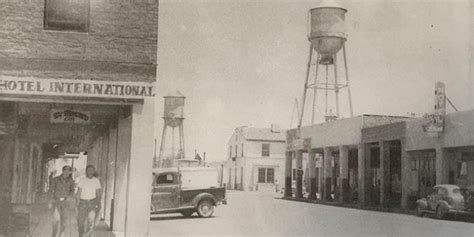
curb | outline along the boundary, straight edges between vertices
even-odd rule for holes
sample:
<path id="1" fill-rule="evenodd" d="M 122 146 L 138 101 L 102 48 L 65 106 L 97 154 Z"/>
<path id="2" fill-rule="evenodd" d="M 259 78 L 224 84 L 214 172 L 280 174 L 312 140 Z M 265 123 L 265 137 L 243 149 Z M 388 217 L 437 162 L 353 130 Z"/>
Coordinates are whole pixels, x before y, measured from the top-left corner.
<path id="1" fill-rule="evenodd" d="M 410 215 L 414 215 L 415 213 L 414 211 L 410 210 L 395 208 L 380 207 L 366 206 L 362 206 L 355 204 L 343 204 L 335 202 L 327 202 L 319 200 L 313 200 L 305 199 L 293 198 L 283 197 L 281 198 L 274 198 L 277 199 L 292 201 L 303 202 L 307 203 L 318 204 L 322 205 L 339 207 L 356 209 L 363 210 L 371 211 L 384 212 L 401 214 Z"/>

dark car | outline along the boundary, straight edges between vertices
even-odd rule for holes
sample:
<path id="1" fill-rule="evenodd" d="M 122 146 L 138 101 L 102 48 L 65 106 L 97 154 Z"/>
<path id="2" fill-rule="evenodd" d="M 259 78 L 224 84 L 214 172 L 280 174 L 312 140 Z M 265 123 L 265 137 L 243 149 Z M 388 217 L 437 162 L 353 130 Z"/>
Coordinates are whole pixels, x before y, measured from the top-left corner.
<path id="1" fill-rule="evenodd" d="M 459 215 L 472 215 L 472 212 L 469 207 L 472 201 L 470 197 L 465 193 L 467 192 L 462 192 L 461 188 L 455 185 L 444 184 L 434 186 L 432 192 L 425 198 L 419 199 L 416 203 L 416 207 L 415 211 L 418 216 L 422 216 L 427 213 L 436 214 L 437 219 L 444 219 L 448 214 Z M 469 205 L 466 205 L 467 202 Z"/>

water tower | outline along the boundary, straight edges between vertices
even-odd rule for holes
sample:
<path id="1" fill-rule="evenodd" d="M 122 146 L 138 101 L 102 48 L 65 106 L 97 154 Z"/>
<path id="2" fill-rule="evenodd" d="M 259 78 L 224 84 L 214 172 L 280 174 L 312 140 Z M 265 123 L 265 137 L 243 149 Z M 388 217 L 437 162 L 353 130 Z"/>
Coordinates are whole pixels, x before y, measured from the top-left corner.
<path id="1" fill-rule="evenodd" d="M 162 167 L 166 160 L 171 161 L 178 159 L 184 159 L 185 154 L 184 139 L 184 130 L 183 126 L 184 116 L 184 103 L 185 97 L 178 91 L 175 92 L 164 97 L 164 117 L 163 115 L 164 123 L 160 150 L 158 158 L 158 162 L 155 161 L 155 166 Z M 171 149 L 164 149 L 167 145 L 167 133 L 169 128 L 171 128 Z M 179 129 L 179 133 L 178 138 L 179 146 L 177 150 L 175 144 L 176 140 L 175 131 L 177 127 Z M 167 153 L 165 151 L 171 151 Z"/>
<path id="2" fill-rule="evenodd" d="M 300 117 L 298 126 L 301 127 L 303 120 L 305 104 L 308 90 L 313 90 L 313 95 L 312 114 L 311 123 L 315 124 L 316 104 L 318 91 L 323 91 L 325 110 L 324 116 L 327 121 L 340 118 L 339 103 L 339 92 L 343 89 L 347 89 L 348 99 L 351 117 L 353 116 L 353 112 L 351 94 L 349 86 L 349 80 L 345 44 L 347 37 L 345 31 L 345 15 L 347 11 L 344 7 L 333 1 L 323 1 L 319 6 L 310 10 L 308 14 L 308 40 L 310 41 L 309 52 L 309 56 L 305 81 Z M 339 77 L 339 68 L 338 53 L 339 55 L 342 48 L 343 67 L 344 73 L 344 82 Z M 329 95 L 334 95 L 334 99 L 335 115 L 329 105 L 330 100 Z M 310 75 L 314 75 L 313 83 L 309 83 Z M 330 73 L 330 68 L 334 71 Z M 316 56 L 313 54 L 315 50 Z M 320 70 L 321 66 L 324 70 Z"/>

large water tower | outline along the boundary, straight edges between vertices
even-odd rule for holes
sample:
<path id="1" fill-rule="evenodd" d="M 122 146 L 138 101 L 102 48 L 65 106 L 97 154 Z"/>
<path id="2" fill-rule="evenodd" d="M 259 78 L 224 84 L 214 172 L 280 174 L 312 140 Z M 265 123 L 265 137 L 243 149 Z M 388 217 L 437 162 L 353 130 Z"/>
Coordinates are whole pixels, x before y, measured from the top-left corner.
<path id="1" fill-rule="evenodd" d="M 156 160 L 154 166 L 162 167 L 166 160 L 184 159 L 185 154 L 184 139 L 184 129 L 183 125 L 184 117 L 184 103 L 185 97 L 178 91 L 175 92 L 164 97 L 164 117 L 163 115 L 164 123 L 160 150 L 157 163 Z M 169 144 L 167 144 L 168 131 L 169 127 L 171 130 L 171 147 L 169 150 Z M 175 131 L 177 127 L 179 131 L 178 138 L 179 147 L 176 147 L 176 137 Z M 168 146 L 168 149 L 165 147 Z"/>
<path id="2" fill-rule="evenodd" d="M 348 99 L 350 112 L 350 116 L 353 117 L 353 112 L 351 94 L 349 86 L 349 80 L 345 44 L 347 37 L 345 30 L 345 19 L 346 9 L 334 1 L 323 1 L 319 6 L 310 10 L 308 16 L 308 40 L 310 41 L 309 52 L 309 56 L 305 81 L 300 118 L 298 126 L 301 127 L 303 119 L 305 104 L 308 91 L 312 89 L 313 93 L 312 115 L 311 124 L 315 123 L 317 99 L 318 91 L 323 91 L 325 111 L 324 115 L 326 121 L 336 119 L 340 117 L 339 104 L 339 93 L 341 89 L 347 89 Z M 338 55 L 342 50 L 342 58 L 344 74 L 344 81 L 341 80 L 339 73 L 339 66 Z M 330 95 L 334 97 L 335 115 L 333 112 L 330 103 Z M 313 82 L 309 83 L 310 76 L 314 76 Z M 320 71 L 321 67 L 325 70 Z"/>

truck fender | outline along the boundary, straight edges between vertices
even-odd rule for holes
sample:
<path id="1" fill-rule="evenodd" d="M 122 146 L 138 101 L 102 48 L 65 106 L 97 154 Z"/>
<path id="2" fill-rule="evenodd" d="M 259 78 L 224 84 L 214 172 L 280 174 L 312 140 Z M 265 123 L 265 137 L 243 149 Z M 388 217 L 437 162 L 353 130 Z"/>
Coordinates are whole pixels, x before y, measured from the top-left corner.
<path id="1" fill-rule="evenodd" d="M 424 209 L 428 208 L 428 203 L 426 199 L 427 198 L 422 198 L 422 199 L 415 201 L 417 202 L 415 203 Z"/>
<path id="2" fill-rule="evenodd" d="M 440 200 L 438 203 L 438 206 L 440 206 L 444 208 L 446 209 L 444 210 L 448 210 L 451 209 L 449 204 L 445 201 L 444 200 Z"/>
<path id="3" fill-rule="evenodd" d="M 215 196 L 209 193 L 201 193 L 195 197 L 194 198 L 192 202 L 193 206 L 197 207 L 200 201 L 204 199 L 209 199 L 211 200 L 213 205 L 216 205 L 217 201 Z"/>

